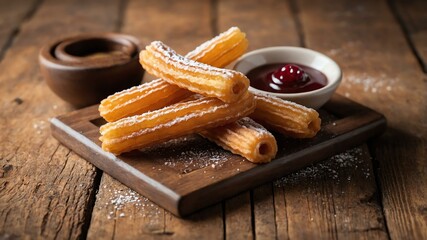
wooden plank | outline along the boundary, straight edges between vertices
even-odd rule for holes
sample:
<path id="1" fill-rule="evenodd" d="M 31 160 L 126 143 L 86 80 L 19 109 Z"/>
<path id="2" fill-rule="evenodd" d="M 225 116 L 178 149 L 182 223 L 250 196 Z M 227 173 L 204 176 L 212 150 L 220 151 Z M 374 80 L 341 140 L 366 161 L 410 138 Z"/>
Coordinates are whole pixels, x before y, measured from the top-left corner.
<path id="1" fill-rule="evenodd" d="M 221 32 L 231 26 L 237 26 L 245 32 L 249 41 L 249 51 L 259 48 L 280 45 L 285 45 L 296 46 L 300 45 L 300 36 L 298 35 L 297 24 L 295 20 L 295 16 L 292 12 L 291 7 L 287 1 L 272 0 L 264 1 L 260 5 L 259 1 L 253 0 L 248 1 L 218 1 L 218 17 L 217 22 L 218 28 Z M 226 236 L 232 239 L 246 239 L 253 237 L 264 238 L 268 236 L 274 239 L 275 230 L 270 228 L 275 226 L 275 224 L 269 226 L 268 222 L 275 221 L 281 222 L 283 218 L 271 218 L 275 213 L 274 203 L 271 183 L 262 185 L 255 190 L 243 194 L 236 198 L 251 199 L 250 194 L 255 198 L 253 202 L 244 201 L 240 205 L 236 204 L 234 199 L 226 201 L 225 206 L 240 206 L 237 211 L 236 208 L 228 207 L 225 210 L 225 216 Z M 253 209 L 253 214 L 251 211 L 251 204 Z M 270 194 L 263 194 L 265 192 Z"/>
<path id="2" fill-rule="evenodd" d="M 40 1 L 34 0 L 29 1 L 23 0 L 19 0 L 17 1 L 0 1 L 0 60 L 1 60 L 5 52 L 12 42 L 14 38 L 19 31 L 21 25 L 25 19 L 31 17 L 32 13 L 36 10 Z"/>
<path id="3" fill-rule="evenodd" d="M 254 231 L 256 238 L 265 239 L 273 239 L 277 238 L 275 213 L 274 204 L 274 200 L 272 184 L 268 183 L 253 190 L 253 201 L 254 227 L 255 225 Z"/>
<path id="4" fill-rule="evenodd" d="M 167 236 L 172 234 L 165 232 L 165 211 L 144 197 L 118 182 L 108 175 L 103 174 L 96 201 L 96 204 L 92 213 L 91 228 L 88 234 L 88 239 L 107 239 L 111 238 L 130 239 L 148 239 L 165 235 Z M 97 226 L 101 226 L 95 232 L 92 225 Z"/>
<path id="5" fill-rule="evenodd" d="M 280 238 L 315 239 L 386 239 L 387 235 L 380 208 L 375 190 L 373 169 L 369 160 L 367 145 L 355 148 L 339 154 L 319 164 L 314 165 L 276 181 L 274 188 L 276 215 L 283 215 L 287 221 L 283 225 L 279 223 L 277 231 Z"/>
<path id="6" fill-rule="evenodd" d="M 222 210 L 222 204 L 216 204 L 200 211 L 192 215 L 185 219 L 181 219 L 176 217 L 170 213 L 166 211 L 165 226 L 165 231 L 168 235 L 172 235 L 174 239 L 223 239 L 224 233 Z"/>
<path id="7" fill-rule="evenodd" d="M 212 239 L 218 239 L 222 238 L 223 234 L 221 230 L 223 227 L 221 209 L 221 205 L 216 205 L 197 213 L 186 219 L 179 219 L 154 203 L 125 186 L 120 183 L 108 175 L 104 173 L 101 183 L 92 217 L 92 224 L 88 235 L 88 239 L 104 239 L 108 238 L 131 239 L 137 239 L 141 238 L 146 239 L 171 238 L 176 239 L 200 239 L 207 236 Z"/>
<path id="8" fill-rule="evenodd" d="M 386 134 L 371 145 L 374 159 L 379 168 L 375 170 L 378 176 L 383 209 L 388 230 L 392 239 L 425 239 L 427 235 L 427 220 L 425 216 L 427 176 L 422 169 L 426 169 L 427 163 L 425 159 L 426 153 L 427 123 L 427 114 L 425 110 L 427 106 L 427 86 L 425 82 L 425 76 L 420 69 L 418 63 L 409 46 L 386 1 L 348 1 L 338 3 L 334 1 L 313 2 L 304 0 L 300 2 L 300 8 L 305 10 L 302 13 L 302 20 L 309 46 L 326 53 L 338 61 L 343 69 L 344 75 L 343 83 L 340 88 L 340 92 L 385 114 L 388 120 L 389 128 Z"/>
<path id="9" fill-rule="evenodd" d="M 287 1 L 271 0 L 263 1 L 261 5 L 259 1 L 249 0 L 251 1 L 244 1 L 227 0 L 223 1 L 218 1 L 218 29 L 221 31 L 226 29 L 231 26 L 237 26 L 246 33 L 249 40 L 249 50 L 252 50 L 264 47 L 277 46 L 284 45 L 297 46 L 300 44 L 300 40 L 293 13 Z"/>
<path id="10" fill-rule="evenodd" d="M 130 0 L 126 9 L 122 32 L 131 34 L 137 37 L 141 42 L 143 47 L 153 41 L 158 39 L 173 48 L 174 50 L 183 55 L 192 50 L 199 45 L 213 36 L 210 24 L 210 10 L 211 6 L 209 2 L 203 3 L 197 0 L 173 1 L 164 1 L 150 0 L 138 1 Z"/>
<path id="11" fill-rule="evenodd" d="M 403 30 L 412 44 L 413 50 L 417 56 L 423 69 L 426 74 L 427 72 L 427 17 L 425 11 L 427 8 L 427 2 L 422 0 L 402 1 L 404 0 L 393 0 L 389 2 L 398 20 L 402 25 Z"/>
<path id="12" fill-rule="evenodd" d="M 424 77 L 399 27 L 396 23 L 385 1 L 373 2 L 364 1 L 355 3 L 345 2 L 338 4 L 327 5 L 315 8 L 321 4 L 311 4 L 304 1 L 299 5 L 306 10 L 301 14 L 306 32 L 307 45 L 326 54 L 335 59 L 342 68 L 344 74 L 343 81 L 339 88 L 338 92 L 359 102 L 378 110 L 385 115 L 393 127 L 399 125 L 399 129 L 405 128 L 404 131 L 416 136 L 421 136 L 427 132 L 426 128 L 420 128 L 420 124 L 427 117 L 427 111 L 418 111 L 426 106 L 425 97 L 427 86 L 424 82 Z M 413 121 L 403 121 L 402 110 L 410 116 Z M 360 60 L 368 57 L 370 63 L 368 66 L 365 61 Z M 328 37 L 327 30 L 329 34 L 334 34 L 334 38 Z M 378 39 L 387 39 L 386 44 Z M 322 14 L 326 15 L 320 19 L 316 18 Z M 357 14 L 350 9 L 358 9 Z M 333 24 L 340 21 L 339 25 Z"/>
<path id="13" fill-rule="evenodd" d="M 180 219 L 151 202 L 138 206 L 131 202 L 122 203 L 122 209 L 127 212 L 120 218 L 120 211 L 115 217 L 119 216 L 119 219 L 109 218 L 111 209 L 114 209 L 114 203 L 111 203 L 111 199 L 117 199 L 113 194 L 116 189 L 121 189 L 125 192 L 133 192 L 128 188 L 123 186 L 116 180 L 104 174 L 101 183 L 101 189 L 98 194 L 93 213 L 93 220 L 89 230 L 88 239 L 107 238 L 129 239 L 142 238 L 146 239 L 157 238 L 192 239 L 199 239 L 208 236 L 214 239 L 222 238 L 224 230 L 221 204 L 212 207 L 192 215 L 190 219 Z M 143 46 L 154 40 L 162 40 L 180 53 L 184 53 L 193 49 L 201 43 L 211 38 L 212 34 L 210 26 L 210 3 L 206 1 L 198 1 L 190 0 L 177 2 L 148 0 L 142 1 L 130 0 L 126 6 L 124 14 L 123 27 L 120 31 L 136 36 Z M 142 213 L 150 212 L 153 218 Z M 138 199 L 146 199 L 138 194 Z M 144 80 L 151 79 L 145 75 Z"/>
<path id="14" fill-rule="evenodd" d="M 184 55 L 188 52 L 192 50 L 197 46 L 213 36 L 210 24 L 210 2 L 202 3 L 196 0 L 186 0 L 182 2 L 178 1 L 167 1 L 145 0 L 139 2 L 129 1 L 126 12 L 122 32 L 136 36 L 141 42 L 141 48 L 143 48 L 152 41 L 157 40 L 163 41 L 167 45 L 171 47 L 180 54 Z M 157 78 L 147 73 L 143 77 L 144 82 L 150 81 Z"/>
<path id="15" fill-rule="evenodd" d="M 52 135 L 68 147 L 102 170 L 176 215 L 183 216 L 232 196 L 242 191 L 247 190 L 308 165 L 321 160 L 356 144 L 362 143 L 371 137 L 382 132 L 385 128 L 384 118 L 379 114 L 336 94 L 324 107 L 322 118 L 335 115 L 340 117 L 332 123 L 324 124 L 321 131 L 316 138 L 297 141 L 284 138 L 280 135 L 275 135 L 278 142 L 278 153 L 274 161 L 263 165 L 254 164 L 215 145 L 197 135 L 192 135 L 175 139 L 160 145 L 139 151 L 134 151 L 118 156 L 102 151 L 98 126 L 94 124 L 100 117 L 96 106 L 91 107 L 60 116 L 51 120 Z"/>
<path id="16" fill-rule="evenodd" d="M 225 239 L 248 239 L 253 238 L 252 227 L 252 220 L 251 201 L 250 192 L 248 191 L 225 201 L 224 202 L 224 211 Z"/>
<path id="17" fill-rule="evenodd" d="M 425 175 L 427 151 L 426 139 L 419 139 L 401 132 L 393 132 L 396 130 L 391 130 L 387 134 L 388 136 L 383 138 L 377 143 L 375 143 L 375 150 L 376 156 L 379 162 L 380 172 L 380 179 L 382 186 L 382 196 L 384 209 L 387 219 L 387 224 L 390 230 L 391 236 L 396 239 L 425 239 L 427 235 L 426 203 L 427 191 L 425 187 L 427 184 L 427 178 Z"/>
<path id="18" fill-rule="evenodd" d="M 251 49 L 277 45 L 301 45 L 311 47 L 312 38 L 306 39 L 306 33 L 305 29 L 307 22 L 300 18 L 305 14 L 307 6 L 301 7 L 298 1 L 266 1 L 260 6 L 247 1 L 241 6 L 241 2 L 224 1 L 219 3 L 219 16 L 224 16 L 219 19 L 220 27 L 229 24 L 240 26 L 244 30 L 249 29 L 249 38 Z M 297 192 L 288 196 L 288 188 L 274 188 L 274 194 L 267 194 L 270 199 L 264 197 L 262 211 L 254 211 L 255 225 L 254 231 L 257 237 L 263 234 L 271 234 L 273 230 L 262 231 L 269 228 L 263 222 L 275 215 L 276 230 L 276 236 L 281 239 L 308 236 L 312 238 L 320 238 L 316 233 L 321 232 L 335 231 L 337 236 L 345 236 L 351 230 L 341 224 L 336 225 L 332 212 L 322 205 L 316 205 L 317 199 L 312 197 L 301 203 L 301 199 Z M 330 182 L 320 179 L 320 183 L 300 182 L 300 189 L 312 188 L 318 197 L 329 198 L 329 194 L 324 192 L 323 188 L 328 188 L 333 193 L 333 200 L 340 203 L 339 208 L 346 208 L 357 204 L 360 198 L 359 185 L 353 184 L 345 197 L 340 195 Z M 382 214 L 379 210 L 379 202 L 374 200 L 372 204 L 362 204 L 359 208 L 361 214 L 354 214 L 346 213 L 348 221 L 365 223 L 365 226 L 357 226 L 361 229 L 370 229 L 370 224 L 363 221 L 365 215 L 372 212 L 374 217 L 382 220 Z M 313 205 L 319 207 L 314 212 L 326 212 L 325 216 L 318 214 L 313 216 L 312 222 L 322 223 L 317 226 L 312 224 L 308 225 L 306 219 L 299 218 L 298 211 L 305 211 L 307 207 Z M 370 195 L 375 189 L 375 179 L 370 178 L 367 184 L 370 188 L 364 189 L 364 195 Z M 363 148 L 363 162 L 372 168 L 369 155 L 366 148 Z M 326 45 L 334 41 L 332 36 L 324 36 L 328 39 L 321 39 Z M 244 13 L 234 12 L 237 8 L 245 9 Z M 334 166 L 338 172 L 344 171 L 338 166 Z M 338 176 L 343 181 L 344 173 Z M 327 238 L 332 235 L 319 235 Z M 258 192 L 254 192 L 255 199 Z M 268 192 L 268 188 L 263 191 Z"/>
<path id="19" fill-rule="evenodd" d="M 94 167 L 58 143 L 50 134 L 48 126 L 48 118 L 68 111 L 72 108 L 55 96 L 48 88 L 40 74 L 37 62 L 40 47 L 54 38 L 86 31 L 107 31 L 112 29 L 117 20 L 118 2 L 114 0 L 102 1 L 87 1 L 83 3 L 72 1 L 52 1 L 44 1 L 33 17 L 23 24 L 13 43 L 6 53 L 0 65 L 0 138 L 2 142 L 0 146 L 0 238 L 25 238 L 29 239 L 42 238 L 77 238 L 86 236 L 91 205 L 94 195 L 94 186 L 97 173 Z"/>

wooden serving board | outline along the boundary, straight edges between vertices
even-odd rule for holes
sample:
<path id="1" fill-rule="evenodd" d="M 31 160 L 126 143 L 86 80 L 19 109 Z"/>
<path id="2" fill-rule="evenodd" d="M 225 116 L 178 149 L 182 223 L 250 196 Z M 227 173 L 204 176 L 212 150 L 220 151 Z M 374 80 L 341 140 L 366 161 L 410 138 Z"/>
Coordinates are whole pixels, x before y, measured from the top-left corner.
<path id="1" fill-rule="evenodd" d="M 54 137 L 100 169 L 141 194 L 178 216 L 184 216 L 202 208 L 272 180 L 360 144 L 369 138 L 383 132 L 386 126 L 386 120 L 382 115 L 374 111 L 336 94 L 320 111 L 322 119 L 322 129 L 316 137 L 312 139 L 296 140 L 283 137 L 279 134 L 275 134 L 279 149 L 276 159 L 267 164 L 257 165 L 247 161 L 241 157 L 224 150 L 212 143 L 196 135 L 192 135 L 169 141 L 158 146 L 116 156 L 101 149 L 99 139 L 99 126 L 104 123 L 97 110 L 98 106 L 93 106 L 79 110 L 51 119 L 52 133 Z"/>

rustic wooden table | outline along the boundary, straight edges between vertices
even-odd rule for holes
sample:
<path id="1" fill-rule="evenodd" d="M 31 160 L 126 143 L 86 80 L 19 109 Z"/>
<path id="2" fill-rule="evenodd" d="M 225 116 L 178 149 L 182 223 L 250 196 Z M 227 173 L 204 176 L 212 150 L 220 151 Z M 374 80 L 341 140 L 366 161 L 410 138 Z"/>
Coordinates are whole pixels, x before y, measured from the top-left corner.
<path id="1" fill-rule="evenodd" d="M 250 238 L 269 239 L 349 239 L 427 239 L 427 234 L 427 110 L 427 1 L 381 0 L 337 1 L 331 0 L 313 1 L 305 0 L 229 1 L 213 0 L 209 1 L 105 0 L 72 1 L 36 0 L 1 0 L 0 8 L 0 239 L 58 238 L 123 239 L 150 238 L 207 239 L 246 239 Z M 49 90 L 40 74 L 37 57 L 40 47 L 52 39 L 77 33 L 111 31 L 132 34 L 145 43 L 155 40 L 161 40 L 183 53 L 231 26 L 238 26 L 247 33 L 251 49 L 276 45 L 304 46 L 323 52 L 337 61 L 343 69 L 344 77 L 338 93 L 381 112 L 387 117 L 389 126 L 384 135 L 367 143 L 271 183 L 264 185 L 192 215 L 186 219 L 179 219 L 100 171 L 55 140 L 50 133 L 48 119 L 70 111 L 72 107 L 62 101 Z"/>

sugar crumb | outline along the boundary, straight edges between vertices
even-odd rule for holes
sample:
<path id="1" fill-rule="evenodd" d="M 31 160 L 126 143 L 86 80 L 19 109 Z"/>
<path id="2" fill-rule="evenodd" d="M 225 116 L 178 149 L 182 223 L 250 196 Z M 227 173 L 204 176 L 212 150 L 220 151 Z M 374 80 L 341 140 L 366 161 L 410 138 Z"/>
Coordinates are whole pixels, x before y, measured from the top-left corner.
<path id="1" fill-rule="evenodd" d="M 281 187 L 290 184 L 290 185 L 297 184 L 305 181 L 312 182 L 316 182 L 320 179 L 332 179 L 337 184 L 344 179 L 349 182 L 353 181 L 352 173 L 360 168 L 365 178 L 370 178 L 370 169 L 365 166 L 363 158 L 363 152 L 361 148 L 354 148 L 338 154 L 337 154 L 322 162 L 312 165 L 298 171 L 290 174 L 275 181 L 275 186 Z"/>
<path id="2" fill-rule="evenodd" d="M 99 209 L 105 209 L 107 219 L 113 219 L 129 217 L 140 217 L 149 219 L 149 223 L 155 224 L 162 221 L 162 214 L 161 216 L 162 209 L 153 203 L 147 198 L 130 189 L 110 189 L 105 185 L 100 188 L 98 195 L 97 201 L 101 201 Z M 107 196 L 110 198 L 102 198 L 102 196 Z M 106 202 L 103 204 L 101 203 Z"/>

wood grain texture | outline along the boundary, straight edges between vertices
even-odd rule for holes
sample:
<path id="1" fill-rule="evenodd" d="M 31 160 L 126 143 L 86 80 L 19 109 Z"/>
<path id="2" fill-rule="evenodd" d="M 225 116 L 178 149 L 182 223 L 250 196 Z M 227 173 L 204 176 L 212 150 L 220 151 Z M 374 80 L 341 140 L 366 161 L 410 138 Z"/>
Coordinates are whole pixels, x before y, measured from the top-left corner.
<path id="1" fill-rule="evenodd" d="M 344 72 L 343 82 L 338 91 L 385 114 L 388 120 L 389 126 L 387 133 L 380 138 L 375 140 L 371 146 L 376 167 L 375 172 L 378 176 L 385 221 L 392 239 L 425 239 L 427 235 L 426 228 L 427 221 L 425 208 L 427 191 L 425 187 L 427 182 L 425 154 L 426 150 L 427 114 L 425 110 L 427 106 L 427 84 L 425 76 L 421 70 L 416 59 L 386 1 L 345 1 L 338 3 L 331 1 L 322 2 L 300 1 L 300 8 L 305 10 L 301 14 L 308 46 L 326 53 L 337 60 Z"/>
<path id="2" fill-rule="evenodd" d="M 252 0 L 247 1 L 225 0 L 223 1 L 218 1 L 218 12 L 217 23 L 219 31 L 223 31 L 232 26 L 237 26 L 246 33 L 249 41 L 249 50 L 252 50 L 264 47 L 277 46 L 283 45 L 298 46 L 300 42 L 298 31 L 293 13 L 290 6 L 287 1 L 271 0 L 261 2 Z"/>
<path id="3" fill-rule="evenodd" d="M 180 219 L 153 203 L 140 205 L 128 202 L 123 203 L 123 209 L 128 210 L 123 217 L 116 219 L 108 217 L 115 204 L 111 204 L 112 193 L 109 189 L 122 189 L 122 191 L 132 191 L 104 173 L 101 183 L 100 191 L 98 194 L 93 213 L 93 220 L 89 230 L 88 239 L 106 238 L 131 239 L 139 238 L 150 239 L 168 238 L 179 239 L 190 239 L 190 236 L 199 239 L 208 236 L 218 239 L 223 237 L 223 221 L 221 204 L 212 207 L 195 214 L 186 220 Z M 142 1 L 129 0 L 125 7 L 122 23 L 122 32 L 136 36 L 141 42 L 142 47 L 154 40 L 160 40 L 172 47 L 181 54 L 185 54 L 213 36 L 210 26 L 210 1 L 156 1 L 152 0 Z M 145 74 L 144 81 L 154 78 Z M 141 200 L 147 198 L 140 196 Z M 114 216 L 119 216 L 120 212 Z"/>
<path id="4" fill-rule="evenodd" d="M 315 138 L 300 140 L 287 139 L 280 135 L 275 135 L 278 143 L 278 152 L 274 160 L 268 164 L 258 165 L 245 160 L 241 157 L 224 150 L 200 136 L 192 135 L 175 139 L 153 147 L 131 152 L 117 156 L 102 150 L 100 140 L 99 126 L 95 124 L 100 118 L 97 105 L 69 113 L 58 117 L 51 120 L 52 135 L 74 151 L 102 170 L 136 191 L 142 194 L 177 216 L 186 216 L 195 211 L 257 186 L 316 162 L 351 147 L 364 142 L 369 138 L 382 132 L 385 127 L 385 121 L 382 115 L 355 103 L 341 96 L 335 95 L 325 106 L 320 118 L 327 118 L 334 115 L 341 116 L 333 122 L 325 123 Z"/>
<path id="5" fill-rule="evenodd" d="M 237 26 L 245 32 L 249 41 L 249 51 L 264 47 L 284 45 L 296 46 L 300 45 L 300 39 L 297 22 L 288 1 L 270 0 L 261 2 L 253 0 L 244 1 L 222 0 L 218 2 L 217 26 L 219 31 L 223 31 L 232 26 Z M 225 209 L 225 223 L 227 236 L 247 239 L 251 237 L 264 238 L 268 236 L 272 238 L 279 235 L 273 227 L 277 225 L 265 225 L 269 222 L 276 220 L 281 223 L 285 218 L 278 218 L 274 219 L 275 211 L 273 204 L 272 183 L 260 186 L 255 190 L 243 194 L 237 198 L 249 199 L 254 198 L 251 202 L 243 201 L 237 211 L 233 211 L 228 208 Z M 226 207 L 230 204 L 234 205 L 236 200 L 230 200 L 225 203 Z M 236 223 L 237 219 L 241 219 L 242 224 Z M 252 216 L 251 222 L 248 222 L 248 216 Z M 270 194 L 262 194 L 265 192 Z"/>
<path id="6" fill-rule="evenodd" d="M 254 231 L 256 238 L 263 239 L 274 239 L 277 235 L 276 230 L 277 230 L 275 221 L 276 221 L 275 217 L 274 200 L 272 185 L 273 184 L 269 183 L 252 190 L 253 194 Z"/>
<path id="7" fill-rule="evenodd" d="M 389 121 L 391 126 L 415 136 L 422 136 L 426 134 L 427 130 L 426 120 L 427 112 L 419 109 L 425 109 L 427 105 L 425 99 L 427 87 L 424 74 L 420 70 L 416 59 L 410 49 L 399 27 L 385 1 L 377 1 L 373 3 L 366 1 L 353 2 L 349 1 L 344 1 L 338 4 L 312 4 L 307 1 L 301 1 L 300 8 L 305 10 L 301 13 L 302 24 L 304 24 L 307 46 L 323 52 L 336 60 L 343 70 L 343 81 L 338 90 L 342 94 L 383 113 Z M 404 118 L 402 112 L 407 114 Z M 412 121 L 407 121 L 408 117 Z"/>
<path id="8" fill-rule="evenodd" d="M 381 221 L 382 217 L 380 205 L 377 199 L 368 204 L 358 202 L 367 195 L 372 195 L 376 191 L 375 178 L 370 178 L 363 183 L 369 186 L 360 191 L 360 187 L 356 184 L 351 185 L 345 195 L 338 194 L 339 190 L 329 186 L 335 181 L 328 181 L 321 177 L 318 182 L 303 181 L 305 177 L 301 177 L 299 190 L 304 189 L 311 189 L 315 197 L 303 194 L 293 189 L 274 187 L 274 194 L 268 194 L 271 190 L 271 186 L 265 185 L 253 192 L 255 199 L 261 198 L 261 210 L 257 210 L 257 204 L 254 200 L 254 231 L 256 237 L 270 236 L 274 234 L 281 239 L 294 238 L 307 238 L 326 239 L 339 236 L 343 238 L 351 236 L 355 238 L 370 236 L 361 230 L 357 232 L 341 224 L 335 224 L 334 212 L 328 206 L 317 204 L 319 196 L 331 202 L 339 202 L 338 208 L 344 208 L 358 206 L 360 214 L 352 214 L 348 211 L 343 215 L 348 221 L 366 223 L 358 227 L 362 229 L 369 229 L 371 224 L 364 221 L 366 215 L 380 219 L 378 225 L 381 229 L 376 236 L 386 238 L 385 228 Z M 223 28 L 226 24 L 231 23 L 240 27 L 245 30 L 244 25 L 248 30 L 248 35 L 251 49 L 279 45 L 288 45 L 312 47 L 311 39 L 306 39 L 306 25 L 316 23 L 320 20 L 316 18 L 306 22 L 302 18 L 308 6 L 301 6 L 299 1 L 267 1 L 260 5 L 254 1 L 244 1 L 245 11 L 232 13 L 236 8 L 240 8 L 240 4 L 236 1 L 219 1 L 219 16 L 224 15 L 223 19 L 219 18 L 219 29 Z M 363 148 L 363 162 L 372 169 L 371 159 L 366 148 Z M 344 171 L 336 162 L 331 162 L 331 168 L 340 173 Z M 307 208 L 313 216 L 308 222 L 306 218 L 301 218 L 307 214 Z M 338 181 L 345 181 L 347 176 L 343 174 L 338 174 Z M 328 43 L 335 40 L 330 36 L 325 36 L 324 42 Z M 275 222 L 275 228 L 271 229 L 271 222 Z M 322 189 L 328 188 L 332 195 Z M 326 178 L 332 173 L 325 173 Z M 362 175 L 360 168 L 357 172 Z M 359 178 L 351 181 L 358 182 Z M 307 179 L 310 174 L 305 175 Z"/>
<path id="9" fill-rule="evenodd" d="M 232 198 L 224 201 L 224 211 L 225 239 L 248 239 L 253 238 L 252 226 L 252 222 L 251 201 L 250 192 L 248 191 Z"/>
<path id="10" fill-rule="evenodd" d="M 379 205 L 375 187 L 372 183 L 374 179 L 373 169 L 370 162 L 365 160 L 370 158 L 366 145 L 348 150 L 322 162 L 292 174 L 277 181 L 274 186 L 274 202 L 277 215 L 285 216 L 286 223 L 278 224 L 278 236 L 291 239 L 309 239 L 313 238 L 320 239 L 387 239 L 387 234 Z"/>
<path id="11" fill-rule="evenodd" d="M 304 169 L 275 182 L 237 196 L 218 205 L 195 214 L 188 220 L 180 220 L 105 174 L 102 179 L 88 237 L 92 239 L 106 238 L 145 239 L 182 238 L 220 238 L 245 239 L 253 237 L 270 236 L 280 239 L 297 238 L 390 239 L 427 239 L 426 151 L 427 129 L 426 75 L 420 70 L 419 59 L 425 68 L 425 1 L 415 0 L 346 1 L 270 0 L 261 2 L 229 0 L 199 1 L 150 1 L 118 0 L 73 2 L 46 0 L 33 13 L 30 6 L 34 2 L 17 0 L 0 2 L 0 49 L 6 40 L 7 50 L 0 63 L 0 214 L 0 239 L 17 238 L 79 238 L 85 236 L 97 177 L 95 168 L 53 139 L 48 131 L 48 118 L 68 112 L 71 108 L 50 92 L 38 71 L 37 56 L 40 46 L 55 38 L 81 32 L 96 32 L 119 30 L 137 36 L 144 43 L 159 39 L 184 53 L 215 34 L 235 25 L 248 33 L 252 49 L 274 45 L 303 45 L 323 52 L 337 60 L 344 72 L 344 81 L 338 91 L 349 98 L 368 105 L 387 116 L 391 127 L 383 137 L 372 140 L 369 145 L 372 155 L 362 146 L 319 164 Z M 390 7 L 390 3 L 395 5 L 395 11 Z"/>
<path id="12" fill-rule="evenodd" d="M 396 130 L 391 130 L 377 143 L 375 143 L 375 151 L 379 166 L 380 179 L 382 187 L 382 194 L 384 209 L 387 219 L 387 223 L 392 237 L 398 239 L 425 239 L 427 235 L 427 201 L 426 203 L 427 192 L 426 188 L 427 184 L 426 169 L 427 148 L 426 139 L 419 139 L 401 132 L 393 132 Z"/>
<path id="13" fill-rule="evenodd" d="M 422 0 L 412 0 L 408 1 L 398 0 L 392 0 L 390 1 L 392 9 L 396 15 L 397 19 L 399 20 L 402 25 L 403 30 L 407 36 L 409 40 L 412 45 L 413 49 L 418 57 L 421 65 L 425 73 L 427 73 L 427 17 L 425 13 L 427 6 L 427 2 Z"/>
<path id="14" fill-rule="evenodd" d="M 101 6 L 99 1 L 86 1 L 84 4 L 72 1 L 45 1 L 35 12 L 31 19 L 21 25 L 19 33 L 6 53 L 0 65 L 0 137 L 1 141 L 0 150 L 0 238 L 20 238 L 24 239 L 45 238 L 78 238 L 85 235 L 88 219 L 87 211 L 90 211 L 90 203 L 93 199 L 96 174 L 94 167 L 58 143 L 50 134 L 47 118 L 69 111 L 70 107 L 53 95 L 45 84 L 38 68 L 38 52 L 41 46 L 54 38 L 85 31 L 106 31 L 112 29 L 118 7 L 118 1 L 103 1 Z M 80 10 L 85 6 L 85 11 Z"/>
<path id="15" fill-rule="evenodd" d="M 108 175 L 104 173 L 101 183 L 92 217 L 92 224 L 88 235 L 88 239 L 150 239 L 202 239 L 207 236 L 211 239 L 221 239 L 223 235 L 222 229 L 223 227 L 222 223 L 221 204 L 203 210 L 186 219 L 181 219 L 176 217 L 154 203 L 125 186 L 120 183 Z"/>
<path id="16" fill-rule="evenodd" d="M 12 42 L 15 37 L 19 32 L 20 26 L 26 19 L 31 17 L 32 13 L 38 8 L 39 1 L 35 0 L 25 1 L 27 0 L 19 0 L 17 1 L 0 1 L 0 61 Z"/>
<path id="17" fill-rule="evenodd" d="M 120 31 L 136 36 L 141 42 L 142 49 L 151 42 L 155 40 L 162 41 L 180 54 L 184 55 L 208 39 L 213 36 L 210 25 L 211 15 L 211 5 L 209 1 L 186 0 L 184 1 L 160 1 L 154 0 L 134 1 L 130 0 L 127 5 L 124 14 L 123 27 Z M 144 76 L 145 83 L 157 78 L 147 73 Z"/>
<path id="18" fill-rule="evenodd" d="M 166 224 L 165 231 L 166 232 L 172 235 L 174 239 L 223 239 L 224 233 L 222 210 L 221 204 L 217 204 L 210 207 L 204 209 L 184 219 L 178 218 L 168 212 L 166 213 L 165 226 Z"/>
<path id="19" fill-rule="evenodd" d="M 92 214 L 91 227 L 88 235 L 88 239 L 108 239 L 112 238 L 129 239 L 150 239 L 164 235 L 167 236 L 172 234 L 165 232 L 165 211 L 144 197 L 126 187 L 115 180 L 107 174 L 103 174 L 96 200 L 96 204 Z"/>
<path id="20" fill-rule="evenodd" d="M 208 1 L 187 0 L 183 1 L 164 1 L 148 0 L 138 1 L 130 0 L 125 11 L 122 32 L 131 34 L 140 39 L 144 46 L 155 40 L 160 40 L 171 47 L 180 54 L 184 55 L 208 39 L 213 36 L 210 26 L 210 21 L 211 17 L 210 12 L 211 6 Z"/>

